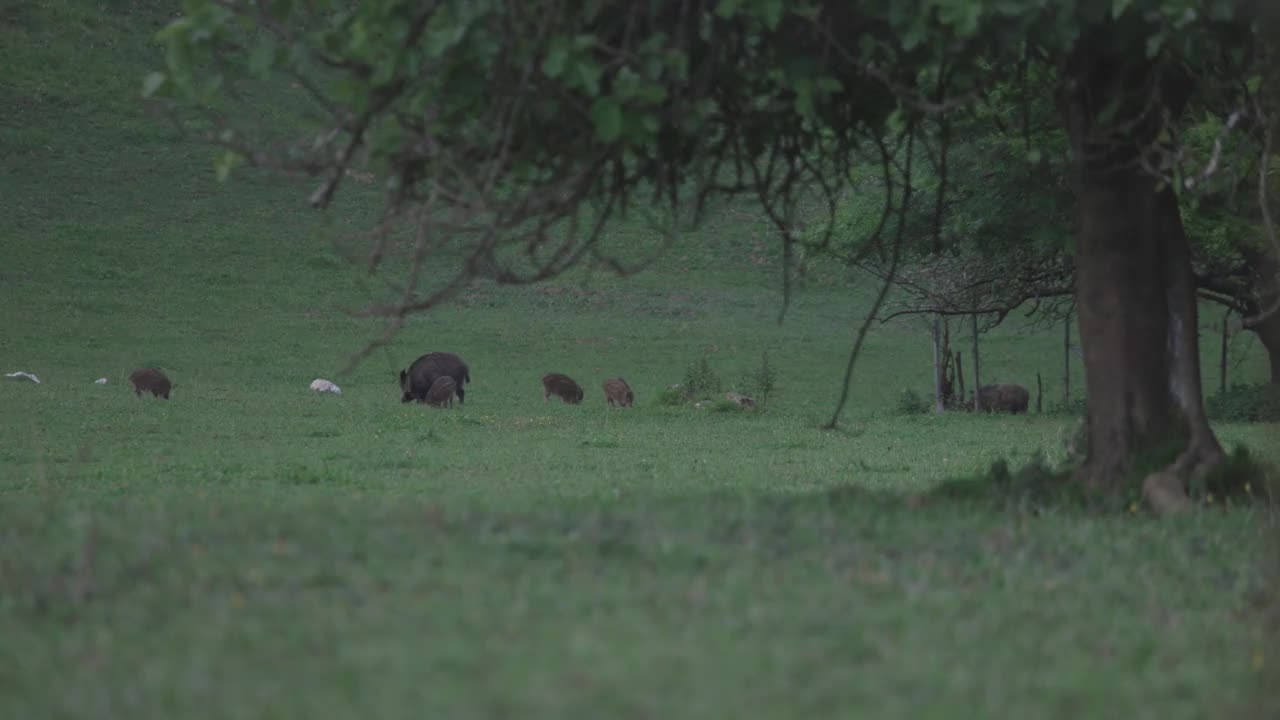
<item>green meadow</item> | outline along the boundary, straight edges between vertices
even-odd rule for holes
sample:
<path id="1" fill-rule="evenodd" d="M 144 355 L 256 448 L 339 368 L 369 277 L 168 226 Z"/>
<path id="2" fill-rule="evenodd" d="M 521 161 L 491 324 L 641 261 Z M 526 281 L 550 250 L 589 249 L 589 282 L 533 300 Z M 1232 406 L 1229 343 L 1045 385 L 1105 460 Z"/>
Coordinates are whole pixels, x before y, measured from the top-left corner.
<path id="1" fill-rule="evenodd" d="M 722 203 L 647 270 L 626 279 L 587 269 L 536 287 L 473 286 L 445 307 L 412 317 L 394 340 L 343 374 L 348 359 L 383 327 L 345 312 L 387 292 L 342 255 L 378 214 L 377 195 L 356 183 L 324 214 L 307 208 L 311 185 L 241 169 L 219 184 L 210 149 L 184 138 L 137 101 L 142 76 L 164 59 L 151 36 L 174 12 L 165 3 L 49 1 L 0 7 L 0 373 L 34 371 L 41 384 L 0 378 L 0 718 L 518 717 L 732 718 L 1248 717 L 1280 680 L 1257 606 L 1268 581 L 1262 543 L 1274 520 L 1263 507 L 1214 508 L 1174 519 L 1056 509 L 1034 514 L 974 500 L 908 502 L 944 480 L 984 475 L 994 462 L 1063 464 L 1073 415 L 901 414 L 903 390 L 929 396 L 932 373 L 928 325 L 904 318 L 871 329 L 839 428 L 826 431 L 853 336 L 876 289 L 871 280 L 815 262 L 781 321 L 781 262 L 766 219 L 748 203 Z M 982 379 L 1035 387 L 1041 373 L 1046 408 L 1062 398 L 1062 331 L 1015 316 L 982 339 Z M 763 413 L 662 405 L 658 396 L 703 357 L 729 390 L 758 367 L 766 351 L 777 382 Z M 465 404 L 446 410 L 399 402 L 398 371 L 431 350 L 459 352 L 472 368 Z M 1280 426 L 1216 423 L 1222 441 L 1280 463 Z M 1230 346 L 1232 381 L 1265 380 L 1262 349 L 1242 334 Z M 175 383 L 171 400 L 134 397 L 126 377 L 142 365 L 162 367 Z M 539 377 L 554 370 L 575 377 L 587 391 L 581 406 L 544 401 Z M 634 218 L 609 229 L 617 252 L 636 254 L 658 242 L 648 224 Z M 1218 310 L 1201 314 L 1206 386 L 1217 387 Z M 622 375 L 636 392 L 635 408 L 608 409 L 600 382 Z M 341 395 L 310 392 L 313 378 L 336 381 Z M 1082 398 L 1082 368 L 1073 357 L 1072 388 Z"/>

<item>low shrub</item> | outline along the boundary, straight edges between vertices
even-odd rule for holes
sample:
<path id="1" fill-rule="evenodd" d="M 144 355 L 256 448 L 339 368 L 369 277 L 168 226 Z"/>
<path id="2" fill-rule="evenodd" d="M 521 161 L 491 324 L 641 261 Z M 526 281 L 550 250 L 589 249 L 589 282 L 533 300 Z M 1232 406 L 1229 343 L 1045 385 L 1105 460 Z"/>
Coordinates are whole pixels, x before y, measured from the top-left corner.
<path id="1" fill-rule="evenodd" d="M 913 389 L 904 389 L 899 396 L 896 407 L 898 414 L 905 415 L 917 415 L 924 414 L 929 412 L 929 403 Z"/>
<path id="2" fill-rule="evenodd" d="M 1206 411 L 1210 419 L 1234 422 L 1280 422 L 1280 385 L 1265 383 L 1261 384 L 1234 384 L 1224 392 L 1217 393 L 1206 400 Z"/>

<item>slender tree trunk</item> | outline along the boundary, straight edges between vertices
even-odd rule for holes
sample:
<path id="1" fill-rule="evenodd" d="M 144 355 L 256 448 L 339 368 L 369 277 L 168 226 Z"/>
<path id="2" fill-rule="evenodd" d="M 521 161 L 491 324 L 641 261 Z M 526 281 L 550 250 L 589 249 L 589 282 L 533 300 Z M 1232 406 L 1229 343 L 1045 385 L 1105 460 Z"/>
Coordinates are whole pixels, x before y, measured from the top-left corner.
<path id="1" fill-rule="evenodd" d="M 1203 474 L 1225 460 L 1225 453 L 1210 426 L 1204 409 L 1198 315 L 1198 302 L 1189 246 L 1184 229 L 1176 197 L 1169 188 L 1157 193 L 1157 230 L 1164 246 L 1164 275 L 1167 310 L 1168 351 L 1171 361 L 1170 389 L 1189 435 L 1186 446 L 1171 469 L 1181 474 Z"/>
<path id="2" fill-rule="evenodd" d="M 1064 409 L 1069 406 L 1070 400 L 1070 367 L 1071 345 L 1071 313 L 1069 312 L 1064 320 L 1063 371 L 1063 392 L 1062 401 Z"/>
<path id="3" fill-rule="evenodd" d="M 958 386 L 957 405 L 962 408 L 966 403 L 964 374 L 962 364 L 962 351 L 957 350 L 954 355 L 955 369 L 955 375 L 958 380 Z"/>
<path id="4" fill-rule="evenodd" d="M 982 411 L 980 397 L 980 359 L 977 314 L 971 315 L 973 367 L 974 412 L 978 412 Z"/>
<path id="5" fill-rule="evenodd" d="M 1196 306 L 1188 248 L 1175 195 L 1142 169 L 1138 157 L 1156 138 L 1162 113 L 1151 110 L 1152 94 L 1176 114 L 1191 89 L 1172 67 L 1157 72 L 1140 49 L 1107 46 L 1105 28 L 1101 36 L 1085 37 L 1078 44 L 1061 100 L 1072 149 L 1079 216 L 1076 299 L 1087 391 L 1088 457 L 1077 476 L 1092 488 L 1112 493 L 1120 490 L 1138 456 L 1176 444 L 1181 452 L 1171 469 L 1181 476 L 1206 469 L 1222 458 L 1222 451 L 1204 416 L 1200 380 Z M 1105 108 L 1115 102 L 1114 123 L 1100 127 Z"/>
<path id="6" fill-rule="evenodd" d="M 1229 319 L 1232 311 L 1229 307 L 1223 315 L 1222 326 L 1219 368 L 1220 374 L 1219 390 L 1220 394 L 1225 394 L 1227 387 L 1228 359 L 1229 335 Z"/>
<path id="7" fill-rule="evenodd" d="M 1266 309 L 1273 308 L 1280 299 L 1280 287 L 1276 278 L 1280 276 L 1280 258 L 1267 250 L 1247 257 L 1254 267 L 1254 284 L 1259 290 L 1256 301 L 1248 307 L 1244 320 L 1245 328 L 1255 333 L 1268 354 L 1270 372 L 1269 379 L 1272 384 L 1280 384 L 1280 312 L 1273 313 L 1260 321 L 1253 320 Z"/>
<path id="8" fill-rule="evenodd" d="M 1268 354 L 1270 371 L 1270 383 L 1280 385 L 1280 313 L 1276 313 L 1263 321 L 1254 325 L 1251 329 L 1255 332 Z"/>
<path id="9" fill-rule="evenodd" d="M 1262 320 L 1249 324 L 1247 328 L 1255 333 L 1268 354 L 1270 371 L 1269 376 L 1271 384 L 1280 384 L 1280 312 L 1275 312 Z M 1258 307 L 1250 312 L 1250 316 L 1255 316 L 1262 310 L 1273 307 L 1280 299 L 1280 287 L 1275 286 L 1277 276 L 1280 272 L 1280 259 L 1266 252 L 1256 263 L 1256 272 L 1263 291 L 1259 293 Z"/>
<path id="10" fill-rule="evenodd" d="M 943 393 L 943 367 L 941 341 L 941 315 L 935 315 L 932 328 L 935 407 L 935 413 L 942 413 L 945 409 Z"/>

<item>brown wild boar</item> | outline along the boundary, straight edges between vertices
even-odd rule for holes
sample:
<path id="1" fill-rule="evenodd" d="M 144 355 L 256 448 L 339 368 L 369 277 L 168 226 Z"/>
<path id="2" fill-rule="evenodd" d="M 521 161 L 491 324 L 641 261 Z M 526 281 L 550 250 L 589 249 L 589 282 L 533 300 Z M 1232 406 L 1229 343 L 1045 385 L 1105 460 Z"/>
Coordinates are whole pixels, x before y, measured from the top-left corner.
<path id="1" fill-rule="evenodd" d="M 571 404 L 579 404 L 584 396 L 584 392 L 580 385 L 566 375 L 559 373 L 548 373 L 542 377 L 542 384 L 544 388 L 544 402 L 553 394 L 562 399 L 563 402 Z"/>
<path id="2" fill-rule="evenodd" d="M 133 387 L 135 394 L 140 398 L 144 392 L 151 392 L 154 396 L 169 399 L 172 383 L 160 370 L 153 368 L 141 368 L 136 370 L 130 375 L 129 380 Z"/>
<path id="3" fill-rule="evenodd" d="M 457 391 L 457 385 L 455 381 L 452 377 L 446 375 L 435 380 L 428 392 L 425 401 L 428 405 L 439 407 L 450 407 L 453 399 Z"/>
<path id="4" fill-rule="evenodd" d="M 1021 385 L 1010 383 L 1002 383 L 983 386 L 978 390 L 979 404 L 982 410 L 988 412 L 1008 412 L 1014 414 L 1022 413 L 1027 410 L 1029 402 L 1029 391 Z"/>
<path id="5" fill-rule="evenodd" d="M 455 382 L 455 391 L 460 404 L 464 404 L 464 385 L 470 382 L 469 369 L 461 357 L 456 354 L 447 352 L 431 352 L 418 357 L 409 368 L 400 372 L 399 377 L 403 403 L 413 401 L 424 402 L 436 379 L 442 376 L 450 376 Z"/>
<path id="6" fill-rule="evenodd" d="M 634 401 L 634 396 L 632 391 L 624 379 L 617 377 L 612 377 L 604 381 L 603 387 L 608 404 L 611 408 L 616 404 L 622 407 L 628 407 L 632 405 Z"/>

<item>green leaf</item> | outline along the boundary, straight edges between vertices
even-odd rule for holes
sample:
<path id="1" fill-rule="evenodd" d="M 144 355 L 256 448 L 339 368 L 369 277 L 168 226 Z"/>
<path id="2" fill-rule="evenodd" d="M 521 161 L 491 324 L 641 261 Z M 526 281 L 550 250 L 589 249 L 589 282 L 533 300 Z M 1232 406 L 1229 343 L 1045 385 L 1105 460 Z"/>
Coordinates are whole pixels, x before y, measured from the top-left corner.
<path id="1" fill-rule="evenodd" d="M 715 10 L 715 14 L 722 18 L 731 18 L 738 10 L 741 0 L 720 0 Z"/>
<path id="2" fill-rule="evenodd" d="M 1146 54 L 1148 58 L 1154 58 L 1159 54 L 1165 39 L 1162 33 L 1156 33 L 1149 37 L 1146 42 Z"/>
<path id="3" fill-rule="evenodd" d="M 943 23 L 952 27 L 958 36 L 965 37 L 974 35 L 977 31 L 983 8 L 981 4 L 970 0 L 952 0 L 939 8 L 938 19 Z"/>
<path id="4" fill-rule="evenodd" d="M 569 41 L 563 36 L 554 36 L 549 40 L 546 56 L 543 61 L 541 69 L 548 78 L 557 79 L 563 74 L 569 54 Z"/>
<path id="5" fill-rule="evenodd" d="M 590 112 L 590 116 L 595 128 L 597 137 L 603 142 L 608 143 L 615 141 L 621 134 L 623 122 L 622 108 L 612 97 L 606 96 L 597 99 L 592 105 Z"/>
<path id="6" fill-rule="evenodd" d="M 768 29 L 773 31 L 780 23 L 784 9 L 783 0 L 758 0 L 761 18 Z"/>
<path id="7" fill-rule="evenodd" d="M 190 75 L 192 64 L 191 46 L 186 37 L 182 36 L 174 36 L 167 45 L 166 52 L 166 58 L 169 71 L 176 77 L 186 77 Z"/>
<path id="8" fill-rule="evenodd" d="M 586 93 L 591 96 L 595 96 L 599 94 L 599 84 L 601 73 L 599 66 L 593 61 L 587 58 L 581 58 L 574 66 L 577 72 L 578 80 L 581 86 Z"/>
<path id="9" fill-rule="evenodd" d="M 797 113 L 803 116 L 811 116 L 814 111 L 812 89 L 812 84 L 808 77 L 801 77 L 793 81 L 793 90 L 795 94 L 795 108 Z"/>
<path id="10" fill-rule="evenodd" d="M 214 166 L 216 177 L 218 182 L 223 182 L 228 178 L 233 167 L 239 163 L 239 156 L 234 151 L 226 150 L 215 159 Z"/>
<path id="11" fill-rule="evenodd" d="M 260 77 L 266 75 L 276 62 L 278 47 L 274 36 L 268 33 L 262 39 L 255 47 L 249 59 L 249 68 L 252 73 Z"/>
<path id="12" fill-rule="evenodd" d="M 142 97 L 147 98 L 153 96 L 158 89 L 166 82 L 167 77 L 163 72 L 150 72 L 143 80 L 142 91 Z"/>
<path id="13" fill-rule="evenodd" d="M 468 27 L 464 22 L 454 21 L 457 23 L 451 26 L 445 25 L 428 33 L 425 39 L 425 46 L 428 57 L 435 59 L 441 57 L 449 50 L 458 44 L 466 34 Z"/>
<path id="14" fill-rule="evenodd" d="M 190 30 L 191 26 L 190 18 L 182 17 L 173 21 L 156 33 L 155 37 L 157 41 L 164 42 L 168 42 L 176 39 Z"/>

